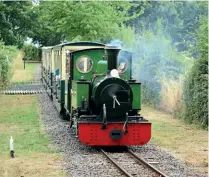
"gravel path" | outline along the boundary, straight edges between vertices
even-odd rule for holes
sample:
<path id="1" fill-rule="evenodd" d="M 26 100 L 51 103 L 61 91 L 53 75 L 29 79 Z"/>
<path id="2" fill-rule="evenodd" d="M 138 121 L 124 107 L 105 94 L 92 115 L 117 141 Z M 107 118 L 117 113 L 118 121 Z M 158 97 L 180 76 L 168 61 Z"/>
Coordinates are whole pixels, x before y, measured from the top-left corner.
<path id="1" fill-rule="evenodd" d="M 69 128 L 69 123 L 60 119 L 58 113 L 55 108 L 48 96 L 49 95 L 39 95 L 41 108 L 41 112 L 42 120 L 45 126 L 47 134 L 52 138 L 52 145 L 58 149 L 62 153 L 64 160 L 64 168 L 69 172 L 70 176 L 79 177 L 83 176 L 96 177 L 121 176 L 120 172 L 118 172 L 112 164 L 95 148 L 91 148 L 81 144 L 74 136 L 73 132 Z M 152 162 L 156 162 L 158 163 L 153 165 L 161 170 L 169 176 L 176 177 L 192 176 L 199 177 L 204 176 L 202 175 L 196 174 L 190 169 L 182 162 L 175 159 L 172 155 L 165 151 L 158 148 L 154 144 L 149 144 L 143 147 L 132 147 L 131 149 L 146 160 Z"/>
<path id="2" fill-rule="evenodd" d="M 69 127 L 69 123 L 60 119 L 58 113 L 47 94 L 43 94 L 39 96 L 40 104 L 40 109 L 41 119 L 44 125 L 46 132 L 51 138 L 52 141 L 51 146 L 57 149 L 62 155 L 64 160 L 63 165 L 63 169 L 67 171 L 70 177 L 120 177 L 124 176 L 100 153 L 98 149 L 85 146 L 80 143 L 74 136 L 73 131 Z M 165 151 L 158 148 L 151 143 L 147 145 L 142 147 L 132 147 L 131 149 L 146 160 L 153 162 L 158 162 L 154 165 L 161 170 L 169 176 L 174 177 L 185 177 L 189 176 L 200 177 L 204 176 L 195 173 L 182 162 L 175 159 L 172 155 Z M 40 79 L 40 75 L 36 74 L 36 79 Z M 141 177 L 145 176 L 142 171 Z M 36 73 L 40 73 L 39 68 Z"/>
<path id="3" fill-rule="evenodd" d="M 65 162 L 64 166 L 67 171 L 71 174 L 70 176 L 78 177 L 85 176 L 113 176 L 122 176 L 118 172 L 100 153 L 97 149 L 91 148 L 81 144 L 74 136 L 73 132 L 69 128 L 69 123 L 60 119 L 57 111 L 56 111 L 54 106 L 47 95 L 39 95 L 41 107 L 41 116 L 45 126 L 47 132 L 52 139 L 52 145 L 57 148 L 62 152 Z"/>
<path id="4" fill-rule="evenodd" d="M 161 149 L 150 143 L 149 144 L 143 147 L 132 147 L 131 149 L 136 153 L 147 161 L 152 162 L 159 162 L 156 164 L 151 164 L 154 166 L 164 172 L 169 176 L 176 177 L 204 177 L 204 175 L 196 173 L 193 169 L 192 171 L 192 167 L 187 166 L 184 162 L 176 159 L 169 153 L 164 150 Z"/>

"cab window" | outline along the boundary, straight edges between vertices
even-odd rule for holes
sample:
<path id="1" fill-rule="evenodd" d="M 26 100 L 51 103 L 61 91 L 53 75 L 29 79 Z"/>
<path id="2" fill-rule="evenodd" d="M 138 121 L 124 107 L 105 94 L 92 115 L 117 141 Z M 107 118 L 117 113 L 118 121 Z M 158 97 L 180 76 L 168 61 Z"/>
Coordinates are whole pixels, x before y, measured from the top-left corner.
<path id="1" fill-rule="evenodd" d="M 88 73 L 92 70 L 93 66 L 93 62 L 91 58 L 88 56 L 83 56 L 79 57 L 76 63 L 76 67 L 79 72 L 84 73 Z"/>

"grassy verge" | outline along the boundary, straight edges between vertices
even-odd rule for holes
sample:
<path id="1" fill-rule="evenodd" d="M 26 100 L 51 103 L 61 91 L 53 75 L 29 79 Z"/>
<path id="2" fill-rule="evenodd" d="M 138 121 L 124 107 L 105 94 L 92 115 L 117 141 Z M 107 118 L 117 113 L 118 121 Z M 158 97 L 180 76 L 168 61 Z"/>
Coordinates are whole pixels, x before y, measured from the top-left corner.
<path id="1" fill-rule="evenodd" d="M 152 142 L 166 149 L 171 152 L 177 157 L 189 164 L 195 165 L 198 171 L 205 173 L 207 173 L 208 167 L 208 132 L 206 131 L 197 129 L 194 125 L 186 125 L 181 121 L 173 118 L 170 115 L 160 111 L 155 110 L 151 108 L 144 106 L 142 110 L 142 115 L 152 123 Z"/>
<path id="2" fill-rule="evenodd" d="M 23 57 L 23 53 L 20 51 L 18 55 L 14 60 L 13 62 L 13 66 L 12 70 L 13 72 L 13 76 L 11 82 L 15 83 L 16 82 L 26 82 L 33 81 L 34 79 L 34 74 L 36 70 L 38 64 L 36 63 L 26 63 L 25 66 L 25 70 L 24 68 L 24 64 L 22 59 Z"/>
<path id="3" fill-rule="evenodd" d="M 4 95 L 6 96 L 2 96 L 0 104 L 1 109 L 0 110 L 0 176 L 5 177 L 28 176 L 32 177 L 39 176 L 64 176 L 63 172 L 60 168 L 60 155 L 52 149 L 48 147 L 49 142 L 49 138 L 44 135 L 40 126 L 40 122 L 38 111 L 38 100 L 37 96 L 8 96 Z M 15 157 L 14 159 L 10 158 L 9 153 L 9 141 L 11 134 L 14 139 Z"/>

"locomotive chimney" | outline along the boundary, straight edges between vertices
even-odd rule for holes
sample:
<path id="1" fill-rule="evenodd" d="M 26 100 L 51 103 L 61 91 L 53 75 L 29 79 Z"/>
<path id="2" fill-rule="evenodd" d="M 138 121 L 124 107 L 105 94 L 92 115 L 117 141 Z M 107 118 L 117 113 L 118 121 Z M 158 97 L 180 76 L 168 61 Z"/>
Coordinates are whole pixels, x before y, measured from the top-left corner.
<path id="1" fill-rule="evenodd" d="M 121 49 L 119 47 L 115 46 L 108 46 L 104 49 L 106 49 L 107 58 L 108 66 L 108 70 L 117 69 L 117 60 L 118 54 Z"/>

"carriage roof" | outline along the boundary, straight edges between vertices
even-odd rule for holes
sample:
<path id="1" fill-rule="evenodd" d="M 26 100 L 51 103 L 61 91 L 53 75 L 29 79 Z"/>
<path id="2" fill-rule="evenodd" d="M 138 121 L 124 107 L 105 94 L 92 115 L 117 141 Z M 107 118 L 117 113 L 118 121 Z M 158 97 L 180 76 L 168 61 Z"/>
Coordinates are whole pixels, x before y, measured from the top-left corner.
<path id="1" fill-rule="evenodd" d="M 46 51 L 50 52 L 53 48 L 53 46 L 44 46 L 46 47 L 42 47 L 42 51 L 45 51 L 48 52 Z"/>
<path id="2" fill-rule="evenodd" d="M 60 44 L 53 47 L 54 50 L 61 50 L 61 48 L 65 47 L 69 49 L 70 50 L 74 51 L 79 50 L 91 48 L 104 48 L 105 46 L 106 45 L 101 43 L 95 42 L 81 41 L 83 42 L 72 42 Z"/>

